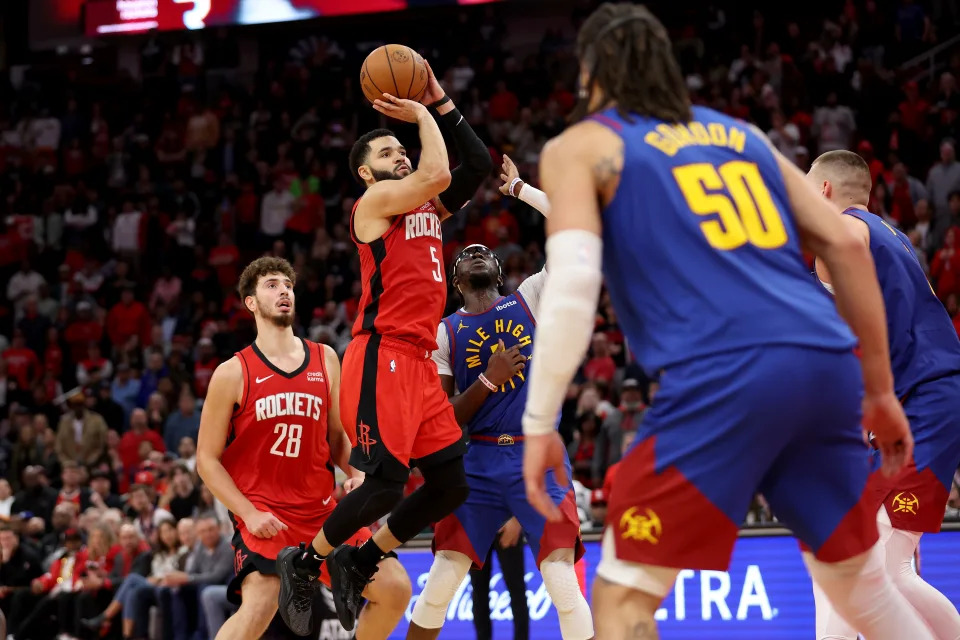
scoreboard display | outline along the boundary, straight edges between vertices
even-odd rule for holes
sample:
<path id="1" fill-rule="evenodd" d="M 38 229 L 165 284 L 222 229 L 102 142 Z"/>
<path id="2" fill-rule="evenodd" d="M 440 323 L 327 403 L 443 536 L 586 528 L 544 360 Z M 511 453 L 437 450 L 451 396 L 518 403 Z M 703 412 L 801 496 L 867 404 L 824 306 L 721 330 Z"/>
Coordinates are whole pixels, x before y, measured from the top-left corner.
<path id="1" fill-rule="evenodd" d="M 121 33 L 140 33 L 152 30 L 197 30 L 215 26 L 261 24 L 309 19 L 324 16 L 395 11 L 414 7 L 472 5 L 493 2 L 498 0 L 88 0 L 85 6 L 85 31 L 88 36 L 98 36 Z"/>

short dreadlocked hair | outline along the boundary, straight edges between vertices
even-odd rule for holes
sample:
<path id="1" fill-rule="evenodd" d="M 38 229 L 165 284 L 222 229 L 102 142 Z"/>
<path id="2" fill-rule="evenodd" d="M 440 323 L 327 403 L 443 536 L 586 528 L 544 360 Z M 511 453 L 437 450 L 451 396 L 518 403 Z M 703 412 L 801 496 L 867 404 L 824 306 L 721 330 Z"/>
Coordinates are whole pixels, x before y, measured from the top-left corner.
<path id="1" fill-rule="evenodd" d="M 598 85 L 607 103 L 614 103 L 620 115 L 629 120 L 632 113 L 673 123 L 688 122 L 692 117 L 689 97 L 682 72 L 673 54 L 671 42 L 663 25 L 645 6 L 625 2 L 615 3 L 606 2 L 594 11 L 581 27 L 576 43 L 578 59 L 587 67 L 588 75 L 584 88 L 588 94 L 594 83 Z M 574 122 L 589 114 L 589 95 L 581 98 L 571 117 Z"/>

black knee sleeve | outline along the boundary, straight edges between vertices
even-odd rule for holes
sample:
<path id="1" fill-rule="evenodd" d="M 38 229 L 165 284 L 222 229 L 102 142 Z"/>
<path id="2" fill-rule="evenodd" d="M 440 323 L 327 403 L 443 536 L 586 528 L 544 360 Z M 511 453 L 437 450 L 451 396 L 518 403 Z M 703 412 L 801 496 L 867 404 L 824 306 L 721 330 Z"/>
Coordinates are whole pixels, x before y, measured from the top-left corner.
<path id="1" fill-rule="evenodd" d="M 360 529 L 373 523 L 389 512 L 402 500 L 405 483 L 387 479 L 378 474 L 368 474 L 361 486 L 348 494 L 342 499 L 323 525 L 323 530 L 328 542 L 335 547 L 344 543 Z"/>
<path id="2" fill-rule="evenodd" d="M 452 512 L 466 500 L 469 490 L 462 457 L 457 457 L 431 467 L 422 469 L 424 484 L 397 506 L 388 519 L 387 524 L 392 534 L 401 542 L 405 542 Z"/>

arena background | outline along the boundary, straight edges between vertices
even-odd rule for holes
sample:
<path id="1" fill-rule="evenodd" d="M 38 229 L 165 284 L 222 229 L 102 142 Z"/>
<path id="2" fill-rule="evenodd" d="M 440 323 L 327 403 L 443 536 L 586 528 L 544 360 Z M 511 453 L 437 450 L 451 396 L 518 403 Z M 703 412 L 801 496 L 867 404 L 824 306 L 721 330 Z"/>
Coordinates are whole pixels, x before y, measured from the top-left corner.
<path id="1" fill-rule="evenodd" d="M 54 522 L 52 503 L 75 495 L 60 486 L 62 466 L 72 458 L 56 445 L 57 434 L 72 429 L 66 402 L 82 393 L 89 413 L 99 413 L 110 432 L 85 466 L 111 474 L 111 497 L 125 510 L 124 495 L 134 483 L 151 485 L 176 518 L 216 507 L 195 476 L 181 496 L 168 480 L 192 458 L 170 434 L 193 433 L 211 369 L 252 338 L 251 325 L 231 289 L 242 262 L 265 252 L 289 257 L 298 268 L 298 333 L 331 344 L 342 354 L 356 305 L 356 252 L 344 236 L 344 213 L 359 191 L 345 174 L 345 154 L 354 136 L 381 123 L 356 88 L 357 68 L 368 51 L 388 41 L 409 44 L 424 54 L 497 159 L 507 151 L 534 185 L 539 148 L 560 130 L 574 98 L 576 68 L 570 53 L 576 28 L 596 2 L 569 0 L 32 0 L 0 8 L 0 299 L 0 465 L 10 487 L 0 487 L 0 517 L 19 530 L 46 570 L 60 552 L 65 527 L 91 530 L 106 512 L 90 507 L 66 526 Z M 876 185 L 870 209 L 909 232 L 934 287 L 960 330 L 960 256 L 954 252 L 960 228 L 960 164 L 942 149 L 959 135 L 960 11 L 957 0 L 810 0 L 800 16 L 793 5 L 718 0 L 700 3 L 648 2 L 669 27 L 694 100 L 756 123 L 803 169 L 823 150 L 855 148 L 869 160 Z M 685 572 L 661 611 L 663 638 L 811 638 L 814 605 L 796 546 L 758 496 L 728 572 Z M 643 417 L 620 401 L 622 381 L 635 378 L 647 402 L 649 381 L 632 357 L 606 298 L 598 309 L 595 342 L 564 408 L 561 431 L 569 444 L 587 546 L 586 583 L 591 581 L 599 555 L 595 534 L 603 503 L 603 475 L 617 455 L 600 453 Z M 504 257 L 508 290 L 543 266 L 542 218 L 523 204 L 500 195 L 493 175 L 471 204 L 444 227 L 445 260 L 469 242 L 485 242 Z M 955 485 L 943 534 L 924 537 L 919 558 L 922 575 L 957 604 L 960 600 L 958 497 Z M 555 615 L 527 551 L 527 593 L 532 638 L 559 638 Z M 452 604 L 442 638 L 473 638 L 471 589 L 466 581 Z M 128 460 L 123 444 L 130 436 L 130 413 L 145 407 L 154 452 Z M 418 594 L 430 565 L 429 531 L 400 554 Z M 511 635 L 509 599 L 494 568 L 489 598 L 496 637 Z M 319 638 L 349 638 L 328 613 Z M 10 598 L 3 592 L 10 569 L 0 565 L 0 604 L 9 617 Z M 119 290 L 132 285 L 141 306 L 121 307 Z M 395 127 L 409 149 L 418 146 L 413 128 Z M 41 478 L 41 490 L 23 488 L 28 469 Z M 137 322 L 132 335 L 117 326 Z"/>

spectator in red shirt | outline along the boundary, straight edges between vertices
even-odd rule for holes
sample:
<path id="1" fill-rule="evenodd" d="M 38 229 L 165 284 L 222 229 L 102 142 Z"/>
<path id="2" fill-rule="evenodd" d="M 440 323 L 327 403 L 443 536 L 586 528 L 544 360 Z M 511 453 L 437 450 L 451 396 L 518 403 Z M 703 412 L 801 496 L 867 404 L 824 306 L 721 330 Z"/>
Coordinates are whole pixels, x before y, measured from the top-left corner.
<path id="1" fill-rule="evenodd" d="M 920 96 L 918 85 L 917 81 L 909 81 L 904 87 L 905 100 L 901 102 L 898 108 L 901 116 L 901 125 L 907 129 L 920 134 L 924 126 L 926 117 L 930 109 L 929 103 Z"/>
<path id="2" fill-rule="evenodd" d="M 878 181 L 885 168 L 883 163 L 874 156 L 874 152 L 872 144 L 867 140 L 862 140 L 858 146 L 858 153 L 867 163 L 870 170 L 871 178 L 874 184 Z"/>
<path id="3" fill-rule="evenodd" d="M 88 358 L 88 348 L 91 343 L 99 342 L 102 338 L 103 332 L 103 325 L 93 317 L 91 303 L 87 301 L 81 301 L 76 305 L 77 316 L 66 328 L 64 338 L 70 350 L 70 357 L 73 362 L 80 362 Z"/>
<path id="4" fill-rule="evenodd" d="M 59 330 L 55 327 L 51 327 L 47 329 L 46 342 L 46 346 L 43 358 L 43 366 L 46 371 L 52 373 L 58 380 L 62 374 L 63 370 L 64 354 L 60 341 Z"/>
<path id="5" fill-rule="evenodd" d="M 485 232 L 484 239 L 482 243 L 489 247 L 497 247 L 501 242 L 499 232 L 500 228 L 506 228 L 505 237 L 515 239 L 520 237 L 519 226 L 515 217 L 507 208 L 501 208 L 497 213 L 493 213 L 487 216 L 483 221 Z"/>
<path id="6" fill-rule="evenodd" d="M 519 106 L 519 101 L 516 95 L 508 89 L 506 83 L 502 80 L 498 80 L 496 84 L 496 91 L 491 97 L 489 101 L 488 114 L 491 120 L 496 121 L 511 121 L 516 117 Z"/>
<path id="7" fill-rule="evenodd" d="M 950 294 L 960 295 L 960 256 L 956 251 L 956 239 L 957 227 L 951 227 L 945 234 L 943 247 L 937 251 L 931 264 L 930 271 L 932 277 L 936 282 L 936 294 L 941 301 L 945 301 Z"/>
<path id="8" fill-rule="evenodd" d="M 604 333 L 594 333 L 592 341 L 592 356 L 587 362 L 584 367 L 584 374 L 587 379 L 593 381 L 603 380 L 608 383 L 612 381 L 615 373 L 616 367 L 615 363 L 610 354 L 608 338 Z"/>
<path id="9" fill-rule="evenodd" d="M 208 262 L 211 267 L 215 269 L 219 283 L 222 288 L 230 288 L 236 285 L 238 274 L 238 265 L 240 258 L 240 253 L 228 234 L 220 233 L 219 245 L 211 249 Z"/>
<path id="10" fill-rule="evenodd" d="M 960 338 L 960 297 L 956 294 L 952 294 L 947 297 L 946 306 L 948 312 L 952 319 L 953 324 L 958 335 Z"/>
<path id="11" fill-rule="evenodd" d="M 10 347 L 0 354 L 7 366 L 7 376 L 15 380 L 21 389 L 30 389 L 41 378 L 41 368 L 39 360 L 35 352 L 27 347 L 23 333 L 18 329 L 14 331 Z"/>
<path id="12" fill-rule="evenodd" d="M 91 343 L 88 349 L 88 357 L 82 361 L 78 363 L 76 373 L 77 383 L 81 385 L 94 385 L 102 381 L 109 382 L 113 374 L 113 365 L 111 361 L 103 357 L 98 343 Z"/>
<path id="13" fill-rule="evenodd" d="M 130 429 L 121 437 L 118 449 L 119 456 L 124 468 L 128 472 L 138 469 L 141 461 L 139 449 L 142 442 L 149 442 L 155 451 L 166 452 L 165 444 L 160 434 L 149 429 L 146 411 L 138 407 L 131 412 L 130 421 Z"/>
<path id="14" fill-rule="evenodd" d="M 147 346 L 151 345 L 151 335 L 152 323 L 146 306 L 134 299 L 134 291 L 131 286 L 123 290 L 120 301 L 109 311 L 106 321 L 107 334 L 115 348 L 123 347 L 132 336 L 138 336 L 142 345 Z"/>
<path id="15" fill-rule="evenodd" d="M 193 375 L 194 381 L 194 392 L 198 398 L 205 398 L 209 383 L 215 369 L 220 363 L 214 351 L 214 346 L 212 340 L 208 337 L 203 337 L 197 342 L 198 350 L 194 365 Z"/>

